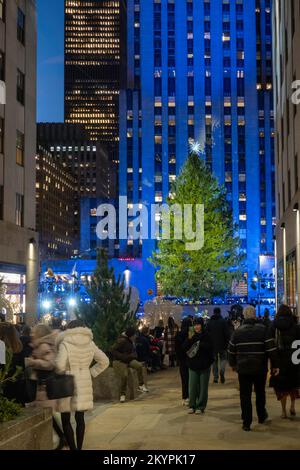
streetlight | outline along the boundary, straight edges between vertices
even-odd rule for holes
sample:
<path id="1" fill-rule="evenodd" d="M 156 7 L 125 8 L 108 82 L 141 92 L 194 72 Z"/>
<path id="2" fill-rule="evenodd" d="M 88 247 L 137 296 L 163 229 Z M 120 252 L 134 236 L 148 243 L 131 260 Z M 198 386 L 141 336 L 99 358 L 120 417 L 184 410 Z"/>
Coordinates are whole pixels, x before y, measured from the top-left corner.
<path id="1" fill-rule="evenodd" d="M 43 300 L 42 306 L 44 310 L 49 311 L 49 308 L 50 310 L 52 304 L 51 303 L 49 300 L 45 300 L 44 302 Z"/>
<path id="2" fill-rule="evenodd" d="M 78 304 L 77 303 L 75 298 L 70 298 L 69 301 L 69 305 L 70 307 L 74 307 Z"/>

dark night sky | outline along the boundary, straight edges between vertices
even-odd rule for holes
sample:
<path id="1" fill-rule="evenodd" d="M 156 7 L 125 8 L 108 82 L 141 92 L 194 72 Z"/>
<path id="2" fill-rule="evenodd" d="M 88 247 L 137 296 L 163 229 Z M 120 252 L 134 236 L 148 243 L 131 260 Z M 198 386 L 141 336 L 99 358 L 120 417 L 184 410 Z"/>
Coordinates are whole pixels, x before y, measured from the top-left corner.
<path id="1" fill-rule="evenodd" d="M 38 68 L 37 103 L 37 121 L 63 121 L 63 97 L 64 93 L 63 86 L 64 66 L 63 68 L 64 56 L 64 0 L 37 0 L 38 43 Z"/>

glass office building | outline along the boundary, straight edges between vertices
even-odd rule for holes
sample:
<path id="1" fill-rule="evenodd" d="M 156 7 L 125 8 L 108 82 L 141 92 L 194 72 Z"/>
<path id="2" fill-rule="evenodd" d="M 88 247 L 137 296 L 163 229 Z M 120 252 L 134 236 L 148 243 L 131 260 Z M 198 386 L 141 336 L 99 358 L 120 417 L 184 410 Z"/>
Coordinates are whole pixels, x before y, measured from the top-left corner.
<path id="1" fill-rule="evenodd" d="M 125 43 L 123 27 L 125 27 L 125 5 L 123 0 L 65 0 L 65 122 L 84 124 L 92 140 L 99 140 L 115 153 L 118 146 L 118 118 L 119 92 L 121 85 L 121 73 L 126 54 L 121 54 L 121 46 Z"/>

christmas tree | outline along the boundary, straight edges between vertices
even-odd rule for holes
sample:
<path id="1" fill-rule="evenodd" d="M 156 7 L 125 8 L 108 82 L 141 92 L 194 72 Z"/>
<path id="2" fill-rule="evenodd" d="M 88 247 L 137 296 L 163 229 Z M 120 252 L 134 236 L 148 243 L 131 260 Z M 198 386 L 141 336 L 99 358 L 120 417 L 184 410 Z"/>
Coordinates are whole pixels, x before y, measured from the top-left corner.
<path id="1" fill-rule="evenodd" d="M 198 205 L 204 205 L 204 244 L 202 248 L 194 250 L 189 250 L 186 244 L 190 241 L 184 232 L 183 239 L 177 239 L 173 236 L 175 223 L 174 215 L 170 218 L 171 226 L 171 238 L 165 239 L 161 238 L 158 244 L 158 251 L 153 253 L 152 262 L 158 269 L 157 278 L 165 294 L 187 297 L 196 299 L 202 296 L 222 294 L 230 288 L 233 280 L 241 276 L 236 268 L 241 266 L 242 259 L 240 255 L 240 241 L 237 235 L 238 231 L 233 222 L 232 212 L 227 201 L 225 188 L 219 185 L 218 181 L 207 167 L 205 163 L 196 153 L 191 153 L 188 158 L 171 190 L 171 197 L 166 201 L 170 206 L 175 205 L 180 208 L 183 215 L 185 205 L 189 204 L 194 208 Z M 195 212 L 193 211 L 191 224 L 194 228 L 197 222 Z"/>
<path id="2" fill-rule="evenodd" d="M 97 252 L 97 267 L 90 281 L 86 281 L 86 289 L 90 299 L 90 303 L 82 302 L 79 307 L 77 314 L 93 332 L 95 343 L 104 351 L 108 353 L 120 334 L 124 332 L 130 326 L 137 327 L 136 311 L 131 311 L 130 304 L 131 290 L 125 294 L 125 285 L 124 280 L 121 276 L 115 277 L 114 269 L 109 267 L 108 262 L 108 257 L 105 249 L 102 249 Z"/>

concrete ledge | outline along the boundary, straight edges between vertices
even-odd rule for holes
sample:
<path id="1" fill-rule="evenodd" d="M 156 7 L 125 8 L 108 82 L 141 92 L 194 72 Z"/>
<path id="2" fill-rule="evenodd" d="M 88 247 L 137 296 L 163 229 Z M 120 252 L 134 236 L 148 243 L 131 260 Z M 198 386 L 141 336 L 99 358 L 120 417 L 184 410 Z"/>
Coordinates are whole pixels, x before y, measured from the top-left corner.
<path id="1" fill-rule="evenodd" d="M 26 408 L 17 419 L 9 422 L 0 424 L 0 450 L 53 450 L 52 412 L 52 409 Z"/>
<path id="2" fill-rule="evenodd" d="M 113 367 L 110 367 L 99 376 L 93 380 L 94 398 L 95 401 L 108 400 L 118 401 L 120 397 L 119 394 L 119 379 Z M 137 374 L 135 370 L 129 368 L 128 375 L 126 398 L 128 400 L 134 400 L 138 395 L 138 379 Z M 147 381 L 147 372 L 145 368 L 144 370 L 145 384 Z"/>

